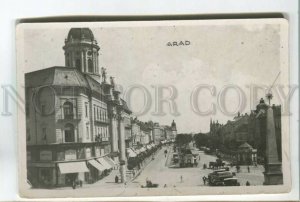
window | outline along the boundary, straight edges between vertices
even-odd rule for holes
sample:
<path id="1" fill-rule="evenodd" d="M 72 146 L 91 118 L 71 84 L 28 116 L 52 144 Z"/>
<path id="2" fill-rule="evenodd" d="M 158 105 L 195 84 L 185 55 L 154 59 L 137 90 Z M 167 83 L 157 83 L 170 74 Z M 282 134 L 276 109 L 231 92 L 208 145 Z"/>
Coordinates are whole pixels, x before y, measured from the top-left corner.
<path id="1" fill-rule="evenodd" d="M 74 116 L 73 111 L 73 104 L 71 102 L 67 101 L 68 102 L 65 102 L 63 106 L 64 116 L 65 119 L 73 119 L 73 114 Z"/>
<path id="2" fill-rule="evenodd" d="M 97 120 L 99 120 L 99 108 L 97 106 Z"/>
<path id="3" fill-rule="evenodd" d="M 89 126 L 86 126 L 86 138 L 89 139 L 90 138 L 89 135 Z"/>
<path id="4" fill-rule="evenodd" d="M 42 128 L 42 136 L 43 140 L 47 142 L 47 133 L 46 128 Z"/>
<path id="5" fill-rule="evenodd" d="M 88 72 L 93 73 L 93 63 L 91 59 L 88 59 Z"/>
<path id="6" fill-rule="evenodd" d="M 45 105 L 41 105 L 41 114 L 43 115 L 47 114 L 46 113 Z"/>
<path id="7" fill-rule="evenodd" d="M 28 102 L 26 105 L 26 116 L 28 117 L 30 114 L 30 110 Z"/>
<path id="8" fill-rule="evenodd" d="M 94 118 L 96 121 L 96 107 L 94 105 Z"/>
<path id="9" fill-rule="evenodd" d="M 65 125 L 64 131 L 65 133 L 65 142 L 75 142 L 75 135 L 74 126 L 72 124 L 68 123 Z"/>
<path id="10" fill-rule="evenodd" d="M 81 69 L 81 63 L 80 59 L 76 59 L 75 64 L 76 69 L 80 71 Z"/>
<path id="11" fill-rule="evenodd" d="M 85 103 L 85 116 L 88 117 L 88 103 Z"/>
<path id="12" fill-rule="evenodd" d="M 30 141 L 31 139 L 30 129 L 27 129 L 27 139 L 25 140 Z"/>

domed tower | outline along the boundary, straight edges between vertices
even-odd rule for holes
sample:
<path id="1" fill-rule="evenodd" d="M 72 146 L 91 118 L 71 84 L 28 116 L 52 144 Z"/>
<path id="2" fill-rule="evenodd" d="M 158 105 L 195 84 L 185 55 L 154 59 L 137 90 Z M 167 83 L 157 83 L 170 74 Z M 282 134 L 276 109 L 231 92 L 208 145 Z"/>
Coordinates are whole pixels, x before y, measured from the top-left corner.
<path id="1" fill-rule="evenodd" d="M 62 47 L 65 52 L 65 65 L 68 67 L 72 67 L 77 69 L 83 73 L 88 74 L 100 83 L 100 78 L 98 60 L 99 53 L 100 48 L 97 43 L 92 32 L 89 28 L 71 28 L 65 41 L 65 45 Z"/>

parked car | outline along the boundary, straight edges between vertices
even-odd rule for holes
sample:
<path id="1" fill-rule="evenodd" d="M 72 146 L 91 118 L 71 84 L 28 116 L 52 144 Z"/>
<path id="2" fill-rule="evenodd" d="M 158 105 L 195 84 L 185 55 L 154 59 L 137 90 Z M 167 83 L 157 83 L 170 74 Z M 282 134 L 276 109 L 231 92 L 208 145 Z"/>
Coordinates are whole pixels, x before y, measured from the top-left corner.
<path id="1" fill-rule="evenodd" d="M 224 182 L 224 179 L 230 178 L 234 177 L 233 176 L 232 172 L 228 171 L 221 171 L 215 172 L 215 171 L 211 173 L 208 176 L 208 180 L 209 184 L 214 186 L 219 185 L 219 184 Z"/>
<path id="2" fill-rule="evenodd" d="M 178 163 L 179 161 L 179 157 L 178 153 L 173 153 L 173 161 L 174 163 Z"/>
<path id="3" fill-rule="evenodd" d="M 240 184 L 237 179 L 238 178 L 227 178 L 223 180 L 225 186 L 240 186 Z"/>

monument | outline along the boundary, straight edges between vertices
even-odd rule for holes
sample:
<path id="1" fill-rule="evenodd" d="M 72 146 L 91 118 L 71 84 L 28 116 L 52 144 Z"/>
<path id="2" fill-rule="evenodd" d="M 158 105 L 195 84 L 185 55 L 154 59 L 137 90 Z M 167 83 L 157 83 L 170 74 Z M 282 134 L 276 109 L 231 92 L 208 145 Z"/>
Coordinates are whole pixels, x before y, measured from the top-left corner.
<path id="1" fill-rule="evenodd" d="M 283 184 L 283 180 L 282 167 L 281 162 L 280 162 L 278 157 L 277 146 L 275 130 L 275 126 L 273 110 L 271 106 L 270 105 L 270 101 L 273 97 L 270 91 L 267 95 L 267 97 L 269 101 L 269 105 L 266 114 L 266 145 L 265 167 L 264 178 L 264 185 L 274 185 Z"/>

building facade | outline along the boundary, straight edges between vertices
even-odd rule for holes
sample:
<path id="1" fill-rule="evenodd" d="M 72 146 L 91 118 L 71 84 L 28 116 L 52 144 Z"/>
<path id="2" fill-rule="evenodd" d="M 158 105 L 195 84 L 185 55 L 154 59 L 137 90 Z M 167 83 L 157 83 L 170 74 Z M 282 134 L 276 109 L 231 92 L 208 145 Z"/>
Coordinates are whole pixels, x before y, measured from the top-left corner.
<path id="1" fill-rule="evenodd" d="M 266 141 L 266 113 L 268 106 L 262 98 L 254 111 L 253 109 L 250 114 L 242 114 L 238 113 L 238 114 L 233 120 L 229 120 L 226 124 L 221 124 L 217 121 L 211 121 L 210 126 L 210 131 L 209 135 L 210 139 L 213 143 L 212 145 L 219 149 L 226 152 L 233 151 L 238 151 L 239 146 L 247 144 L 251 148 L 257 152 L 257 159 L 263 161 L 265 155 Z M 278 151 L 278 156 L 281 161 L 281 106 L 271 105 L 274 113 L 275 127 L 276 139 Z"/>
<path id="2" fill-rule="evenodd" d="M 101 77 L 98 59 L 100 48 L 97 43 L 92 32 L 89 28 L 71 28 L 68 34 L 63 48 L 65 56 L 65 67 L 56 66 L 25 74 L 26 111 L 27 161 L 28 179 L 35 187 L 68 185 L 76 181 L 89 183 L 96 180 L 111 169 L 115 163 L 121 162 L 120 170 L 123 181 L 125 174 L 125 136 L 131 128 L 128 120 L 131 113 L 126 104 L 120 97 L 113 78 L 107 83 L 106 71 L 103 67 Z"/>

